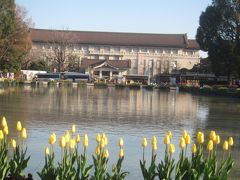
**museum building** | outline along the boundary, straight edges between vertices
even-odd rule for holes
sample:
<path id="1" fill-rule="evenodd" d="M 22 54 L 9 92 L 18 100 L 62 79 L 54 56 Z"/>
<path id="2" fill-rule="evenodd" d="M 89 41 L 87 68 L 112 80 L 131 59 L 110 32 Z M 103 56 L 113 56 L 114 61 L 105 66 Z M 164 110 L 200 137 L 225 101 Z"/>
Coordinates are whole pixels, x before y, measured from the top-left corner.
<path id="1" fill-rule="evenodd" d="M 31 33 L 32 45 L 31 54 L 45 60 L 50 64 L 52 63 L 53 59 L 54 48 L 59 47 L 62 42 L 66 47 L 66 53 L 70 53 L 75 56 L 80 67 L 93 76 L 104 77 L 108 76 L 108 77 L 128 75 L 144 75 L 152 77 L 161 74 L 170 74 L 183 68 L 190 69 L 196 64 L 200 62 L 199 46 L 196 40 L 188 39 L 187 34 L 159 34 L 137 33 L 102 32 L 80 31 L 58 30 L 35 29 L 31 29 Z"/>

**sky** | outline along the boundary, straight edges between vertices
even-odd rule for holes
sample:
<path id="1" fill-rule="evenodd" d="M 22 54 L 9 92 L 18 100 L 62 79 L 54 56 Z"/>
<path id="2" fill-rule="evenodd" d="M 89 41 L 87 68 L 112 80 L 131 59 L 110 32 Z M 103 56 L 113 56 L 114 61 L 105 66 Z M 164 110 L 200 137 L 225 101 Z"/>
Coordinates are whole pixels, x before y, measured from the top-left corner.
<path id="1" fill-rule="evenodd" d="M 34 28 L 53 29 L 66 29 L 71 30 L 94 31 L 121 32 L 159 33 L 170 34 L 178 34 L 187 33 L 188 38 L 194 39 L 195 37 L 201 12 L 205 10 L 207 6 L 211 4 L 212 0 L 16 0 L 17 4 L 24 7 L 27 11 L 30 18 L 31 16 Z"/>

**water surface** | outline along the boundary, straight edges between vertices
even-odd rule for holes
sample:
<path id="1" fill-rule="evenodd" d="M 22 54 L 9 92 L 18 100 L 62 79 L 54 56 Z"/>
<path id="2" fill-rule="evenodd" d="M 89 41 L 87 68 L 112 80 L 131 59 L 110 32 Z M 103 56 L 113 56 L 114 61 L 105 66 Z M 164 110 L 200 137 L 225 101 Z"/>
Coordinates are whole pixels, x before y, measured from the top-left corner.
<path id="1" fill-rule="evenodd" d="M 235 140 L 235 146 L 232 151 L 235 164 L 231 179 L 240 176 L 238 171 L 240 158 L 239 154 L 240 120 L 240 100 L 217 97 L 212 97 L 196 96 L 186 93 L 178 93 L 175 91 L 161 91 L 157 90 L 151 91 L 143 90 L 131 90 L 127 89 L 119 90 L 112 88 L 100 89 L 92 87 L 83 87 L 79 88 L 65 87 L 41 87 L 37 88 L 26 87 L 22 88 L 14 88 L 0 89 L 0 116 L 6 116 L 9 124 L 10 134 L 11 137 L 16 137 L 15 128 L 17 120 L 20 120 L 27 129 L 29 138 L 27 139 L 28 151 L 31 157 L 27 171 L 35 174 L 36 179 L 36 171 L 40 171 L 44 163 L 44 149 L 48 144 L 48 139 L 51 132 L 55 132 L 58 136 L 63 135 L 66 129 L 70 129 L 71 124 L 76 124 L 78 132 L 82 137 L 84 133 L 88 133 L 89 137 L 89 154 L 94 153 L 96 145 L 95 140 L 96 133 L 106 132 L 109 140 L 110 164 L 115 163 L 118 157 L 118 148 L 117 144 L 119 136 L 124 138 L 124 150 L 125 154 L 124 169 L 131 171 L 127 179 L 135 179 L 141 177 L 139 161 L 142 156 L 142 149 L 140 145 L 141 139 L 146 136 L 150 140 L 153 135 L 156 135 L 158 139 L 158 161 L 163 158 L 164 151 L 163 138 L 168 130 L 172 130 L 174 138 L 173 141 L 179 152 L 178 143 L 183 130 L 186 129 L 192 137 L 196 137 L 196 133 L 200 130 L 208 133 L 212 129 L 216 130 L 225 140 L 229 136 L 233 136 Z M 57 142 L 55 149 L 60 154 L 60 149 Z M 147 151 L 150 158 L 150 146 Z M 91 155 L 88 162 L 92 162 Z"/>

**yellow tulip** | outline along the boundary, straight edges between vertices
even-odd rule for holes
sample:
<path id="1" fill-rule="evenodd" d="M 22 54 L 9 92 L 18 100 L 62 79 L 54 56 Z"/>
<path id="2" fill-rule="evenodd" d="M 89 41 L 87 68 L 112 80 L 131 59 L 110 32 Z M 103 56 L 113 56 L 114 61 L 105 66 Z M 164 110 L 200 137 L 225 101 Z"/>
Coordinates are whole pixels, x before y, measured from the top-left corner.
<path id="1" fill-rule="evenodd" d="M 0 130 L 0 140 L 3 140 L 4 138 L 4 134 L 2 130 Z"/>
<path id="2" fill-rule="evenodd" d="M 105 133 L 102 133 L 102 137 L 100 137 L 105 139 L 106 136 Z"/>
<path id="3" fill-rule="evenodd" d="M 21 135 L 22 139 L 26 139 L 27 137 L 27 135 L 26 128 L 22 128 L 22 130 Z"/>
<path id="4" fill-rule="evenodd" d="M 80 135 L 78 133 L 76 137 L 76 142 L 79 143 L 81 139 Z"/>
<path id="5" fill-rule="evenodd" d="M 104 138 L 105 146 L 109 145 L 108 144 L 108 138 L 106 137 Z"/>
<path id="6" fill-rule="evenodd" d="M 199 144 L 203 144 L 204 142 L 204 134 L 202 132 L 198 132 L 197 137 L 197 141 Z"/>
<path id="7" fill-rule="evenodd" d="M 101 139 L 101 135 L 99 133 L 96 135 L 96 139 L 97 143 L 100 143 Z"/>
<path id="8" fill-rule="evenodd" d="M 107 158 L 109 157 L 109 153 L 107 149 L 104 151 L 104 157 Z"/>
<path id="9" fill-rule="evenodd" d="M 105 146 L 105 138 L 101 138 L 100 145 L 101 148 L 104 148 Z"/>
<path id="10" fill-rule="evenodd" d="M 220 145 L 220 136 L 218 135 L 216 135 L 216 139 L 215 139 L 214 143 L 218 145 L 219 143 Z"/>
<path id="11" fill-rule="evenodd" d="M 156 136 L 153 136 L 152 139 L 152 145 L 153 145 L 157 144 L 157 140 Z"/>
<path id="12" fill-rule="evenodd" d="M 186 130 L 184 130 L 182 134 L 182 137 L 185 139 L 186 138 L 188 134 Z"/>
<path id="13" fill-rule="evenodd" d="M 229 137 L 229 138 L 228 142 L 229 146 L 233 146 L 234 142 L 232 137 Z"/>
<path id="14" fill-rule="evenodd" d="M 216 139 L 216 135 L 215 131 L 211 131 L 210 134 L 210 140 L 215 141 Z"/>
<path id="15" fill-rule="evenodd" d="M 223 150 L 227 151 L 228 149 L 228 141 L 225 140 L 223 144 Z"/>
<path id="16" fill-rule="evenodd" d="M 167 135 L 164 137 L 164 144 L 168 145 L 169 143 L 170 145 L 170 137 L 171 136 Z"/>
<path id="17" fill-rule="evenodd" d="M 122 148 L 121 148 L 119 152 L 119 158 L 122 158 L 124 156 L 124 152 Z"/>
<path id="18" fill-rule="evenodd" d="M 8 127 L 9 126 L 5 126 L 3 130 L 4 134 L 7 135 L 9 134 Z"/>
<path id="19" fill-rule="evenodd" d="M 124 143 L 122 138 L 120 138 L 118 144 L 120 148 L 122 148 Z"/>
<path id="20" fill-rule="evenodd" d="M 74 123 L 71 128 L 71 133 L 75 133 L 76 131 L 76 125 Z"/>
<path id="21" fill-rule="evenodd" d="M 207 147 L 208 152 L 209 151 L 212 151 L 213 149 L 213 140 L 209 140 Z"/>
<path id="22" fill-rule="evenodd" d="M 96 155 L 99 155 L 100 153 L 100 147 L 98 145 L 95 150 Z"/>
<path id="23" fill-rule="evenodd" d="M 83 144 L 84 148 L 87 148 L 88 146 L 88 135 L 86 134 L 84 135 Z"/>
<path id="24" fill-rule="evenodd" d="M 66 130 L 65 135 L 65 139 L 66 143 L 69 143 L 70 139 L 70 134 L 68 130 Z"/>
<path id="25" fill-rule="evenodd" d="M 50 153 L 49 148 L 47 146 L 45 149 L 45 156 L 48 156 Z"/>
<path id="26" fill-rule="evenodd" d="M 2 126 L 3 128 L 7 126 L 7 122 L 5 117 L 3 117 L 2 120 Z"/>
<path id="27" fill-rule="evenodd" d="M 152 150 L 155 151 L 157 150 L 157 144 L 153 144 L 152 146 Z"/>
<path id="28" fill-rule="evenodd" d="M 66 141 L 65 136 L 63 136 L 60 138 L 59 145 L 61 148 L 65 148 L 66 146 Z"/>
<path id="29" fill-rule="evenodd" d="M 49 138 L 49 144 L 51 144 L 51 145 L 55 144 L 56 140 L 56 136 L 55 133 L 52 133 Z"/>
<path id="30" fill-rule="evenodd" d="M 74 149 L 76 144 L 75 139 L 73 137 L 71 140 L 70 138 L 69 147 L 70 149 Z"/>
<path id="31" fill-rule="evenodd" d="M 192 147 L 192 152 L 194 155 L 197 151 L 197 147 L 196 144 L 193 144 Z"/>
<path id="32" fill-rule="evenodd" d="M 182 137 L 181 136 L 179 147 L 182 149 L 184 149 L 186 145 L 185 139 Z"/>
<path id="33" fill-rule="evenodd" d="M 16 148 L 16 140 L 15 139 L 11 139 L 11 144 L 14 149 Z"/>
<path id="34" fill-rule="evenodd" d="M 22 129 L 22 125 L 20 121 L 18 121 L 17 124 L 16 128 L 18 132 L 19 130 L 19 133 Z"/>
<path id="35" fill-rule="evenodd" d="M 145 148 L 147 145 L 147 139 L 145 138 L 143 138 L 142 143 L 143 148 Z"/>
<path id="36" fill-rule="evenodd" d="M 174 154 L 175 150 L 175 148 L 174 144 L 170 144 L 169 147 L 169 152 L 171 155 Z"/>
<path id="37" fill-rule="evenodd" d="M 186 138 L 184 138 L 187 145 L 191 143 L 191 138 L 189 134 L 187 134 Z"/>
<path id="38" fill-rule="evenodd" d="M 167 134 L 169 137 L 171 141 L 172 138 L 172 132 L 170 131 L 168 131 Z"/>

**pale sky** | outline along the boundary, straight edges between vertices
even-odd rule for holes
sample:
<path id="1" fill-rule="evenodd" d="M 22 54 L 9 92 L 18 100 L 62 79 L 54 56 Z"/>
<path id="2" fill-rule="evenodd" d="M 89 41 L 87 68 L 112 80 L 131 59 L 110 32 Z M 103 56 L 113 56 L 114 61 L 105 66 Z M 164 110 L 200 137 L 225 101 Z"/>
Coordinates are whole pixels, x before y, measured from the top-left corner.
<path id="1" fill-rule="evenodd" d="M 176 34 L 187 33 L 189 38 L 195 38 L 197 28 L 200 14 L 206 9 L 207 5 L 211 4 L 212 0 L 16 0 L 16 4 L 23 6 L 28 12 L 28 16 L 32 17 L 32 19 L 35 28 L 52 29 L 58 29 L 81 30 L 85 31 L 130 32 L 153 33 L 174 33 Z"/>

